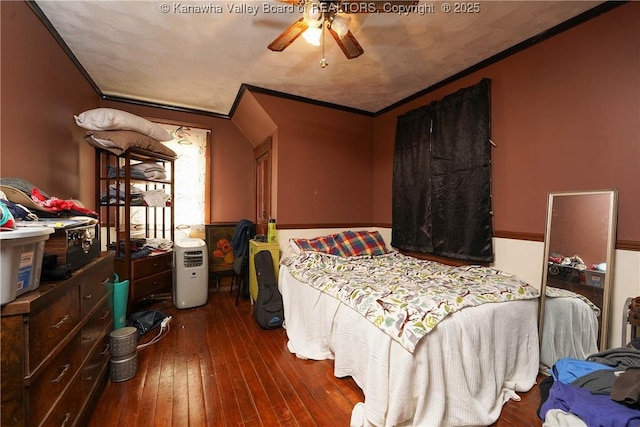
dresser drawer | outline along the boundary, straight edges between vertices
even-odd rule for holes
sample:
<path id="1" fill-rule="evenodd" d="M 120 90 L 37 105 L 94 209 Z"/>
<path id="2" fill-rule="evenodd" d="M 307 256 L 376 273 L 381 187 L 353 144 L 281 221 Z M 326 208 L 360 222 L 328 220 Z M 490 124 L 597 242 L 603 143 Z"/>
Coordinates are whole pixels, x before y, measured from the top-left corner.
<path id="1" fill-rule="evenodd" d="M 136 299 L 156 293 L 162 290 L 169 290 L 172 286 L 172 271 L 170 270 L 147 277 L 143 279 L 134 281 L 133 284 L 133 299 Z"/>
<path id="2" fill-rule="evenodd" d="M 83 281 L 80 286 L 81 317 L 83 318 L 100 302 L 102 298 L 110 289 L 110 285 L 113 278 L 113 266 L 108 264 L 103 264 L 96 272 L 92 274 L 92 279 Z"/>
<path id="3" fill-rule="evenodd" d="M 25 370 L 25 375 L 30 376 L 57 345 L 64 340 L 79 322 L 79 292 L 77 288 L 63 295 L 50 305 L 37 312 L 32 314 L 28 319 L 28 335 L 29 353 Z"/>
<path id="4" fill-rule="evenodd" d="M 131 270 L 132 280 L 140 279 L 150 275 L 156 274 L 167 270 L 171 270 L 173 263 L 173 253 L 170 252 L 165 254 L 145 258 L 132 261 L 132 272 Z"/>
<path id="5" fill-rule="evenodd" d="M 40 421 L 44 418 L 52 406 L 63 394 L 70 385 L 75 374 L 79 372 L 82 361 L 80 350 L 80 338 L 77 334 L 74 338 L 47 366 L 36 379 L 28 388 L 27 391 L 29 398 L 29 425 L 39 425 Z M 75 395 L 75 399 L 81 399 L 76 390 Z"/>
<path id="6" fill-rule="evenodd" d="M 107 327 L 113 325 L 113 319 L 109 301 L 109 298 L 105 297 L 102 302 L 99 309 L 89 318 L 87 322 L 82 328 L 80 333 L 81 337 L 81 349 L 83 359 L 87 357 L 95 345 L 102 337 Z"/>
<path id="7" fill-rule="evenodd" d="M 110 355 L 109 350 L 109 338 L 108 331 L 105 330 L 104 335 L 100 338 L 100 342 L 88 359 L 82 369 L 80 383 L 81 381 L 81 390 L 82 396 L 88 396 L 98 382 L 105 374 Z"/>
<path id="8" fill-rule="evenodd" d="M 48 415 L 40 427 L 70 427 L 74 425 L 79 416 L 86 397 L 80 393 L 80 377 L 78 374 L 72 382 L 67 390 Z"/>

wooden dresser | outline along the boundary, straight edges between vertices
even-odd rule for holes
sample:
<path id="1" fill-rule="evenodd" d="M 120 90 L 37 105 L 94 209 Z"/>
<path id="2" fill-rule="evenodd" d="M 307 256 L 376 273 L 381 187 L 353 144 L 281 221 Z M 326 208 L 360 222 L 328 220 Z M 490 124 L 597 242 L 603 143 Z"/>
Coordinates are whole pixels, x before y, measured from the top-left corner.
<path id="1" fill-rule="evenodd" d="M 93 408 L 107 380 L 107 371 L 109 359 L 109 334 L 113 328 L 110 284 L 113 279 L 114 265 L 114 252 L 103 252 L 93 261 L 74 272 L 72 277 L 63 281 L 42 283 L 38 289 L 20 296 L 15 300 L 3 306 L 1 310 L 1 426 L 69 426 L 86 424 Z"/>
<path id="2" fill-rule="evenodd" d="M 164 254 L 129 261 L 125 259 L 116 259 L 115 264 L 116 271 L 121 279 L 125 277 L 130 277 L 130 301 L 135 302 L 159 292 L 167 291 L 171 292 L 172 286 L 173 264 L 173 252 L 169 252 Z M 127 269 L 130 269 L 130 276 L 127 276 Z"/>

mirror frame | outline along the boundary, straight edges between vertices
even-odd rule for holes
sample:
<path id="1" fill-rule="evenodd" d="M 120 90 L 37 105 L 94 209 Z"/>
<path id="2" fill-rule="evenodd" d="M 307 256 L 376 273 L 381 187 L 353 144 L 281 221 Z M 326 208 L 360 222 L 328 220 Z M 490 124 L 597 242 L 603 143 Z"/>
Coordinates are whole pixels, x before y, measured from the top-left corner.
<path id="1" fill-rule="evenodd" d="M 558 197 L 592 195 L 609 195 L 609 217 L 607 222 L 608 228 L 607 232 L 606 263 L 606 270 L 604 278 L 603 300 L 600 314 L 598 350 L 603 351 L 607 349 L 609 324 L 609 316 L 611 293 L 611 285 L 613 280 L 614 270 L 614 261 L 616 241 L 617 213 L 618 194 L 616 189 L 610 189 L 608 190 L 578 191 L 564 191 L 550 192 L 548 195 L 546 221 L 544 239 L 544 252 L 542 281 L 540 293 L 539 316 L 539 335 L 540 345 L 542 345 L 542 337 L 544 322 L 544 311 L 545 305 L 548 270 L 548 263 L 550 251 L 550 239 L 551 223 L 554 199 Z"/>

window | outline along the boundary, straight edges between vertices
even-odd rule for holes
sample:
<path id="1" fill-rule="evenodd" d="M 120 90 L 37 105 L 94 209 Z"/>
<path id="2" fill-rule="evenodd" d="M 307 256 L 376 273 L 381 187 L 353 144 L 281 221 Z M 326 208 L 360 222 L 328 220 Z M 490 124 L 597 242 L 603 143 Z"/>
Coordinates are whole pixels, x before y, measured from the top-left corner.
<path id="1" fill-rule="evenodd" d="M 490 111 L 490 79 L 483 79 L 480 83 L 447 96 L 442 100 L 408 112 L 398 117 L 394 155 L 392 210 L 392 245 L 398 249 L 432 254 L 458 260 L 478 262 L 493 262 L 491 194 Z"/>
<path id="2" fill-rule="evenodd" d="M 201 225 L 205 223 L 206 158 L 207 142 L 209 130 L 186 126 L 159 123 L 175 138 L 171 141 L 163 143 L 179 155 L 174 166 L 175 172 L 174 199 L 174 220 L 176 227 L 187 225 Z"/>

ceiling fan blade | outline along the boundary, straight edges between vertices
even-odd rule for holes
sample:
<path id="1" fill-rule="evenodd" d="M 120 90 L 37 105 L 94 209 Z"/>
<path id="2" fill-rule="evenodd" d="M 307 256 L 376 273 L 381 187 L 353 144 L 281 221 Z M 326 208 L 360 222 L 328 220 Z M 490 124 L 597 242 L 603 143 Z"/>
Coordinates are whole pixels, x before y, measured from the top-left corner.
<path id="1" fill-rule="evenodd" d="M 363 49 L 353 34 L 349 30 L 343 38 L 340 38 L 336 31 L 330 28 L 329 27 L 329 31 L 338 45 L 348 59 L 352 59 L 357 57 L 364 53 Z"/>
<path id="2" fill-rule="evenodd" d="M 300 18 L 282 32 L 276 39 L 269 44 L 268 48 L 273 51 L 281 52 L 286 48 L 302 34 L 308 27 L 307 23 L 304 20 L 304 18 Z"/>
<path id="3" fill-rule="evenodd" d="M 420 0 L 394 0 L 378 1 L 356 0 L 343 0 L 340 4 L 341 11 L 345 13 L 372 13 L 397 12 L 399 7 L 406 8 L 418 4 Z"/>

